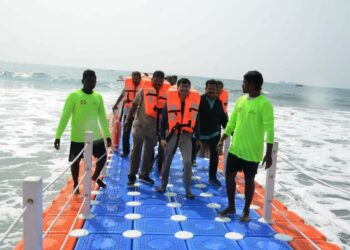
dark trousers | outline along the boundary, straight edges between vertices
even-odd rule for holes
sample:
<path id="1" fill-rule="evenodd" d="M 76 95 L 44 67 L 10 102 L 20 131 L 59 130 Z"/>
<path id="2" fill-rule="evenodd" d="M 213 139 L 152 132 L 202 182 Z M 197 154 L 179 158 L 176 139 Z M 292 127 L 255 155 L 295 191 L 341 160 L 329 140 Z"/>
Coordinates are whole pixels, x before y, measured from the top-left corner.
<path id="1" fill-rule="evenodd" d="M 128 155 L 130 152 L 130 138 L 131 130 L 130 128 L 128 132 L 123 131 L 122 141 L 123 147 L 123 154 L 124 154 Z M 124 123 L 126 119 L 126 116 L 124 116 Z M 130 125 L 131 128 L 133 120 L 133 118 Z"/>
<path id="2" fill-rule="evenodd" d="M 192 138 L 192 149 L 191 162 L 193 163 L 195 162 L 198 151 L 198 149 L 196 143 L 196 139 L 194 138 Z"/>
<path id="3" fill-rule="evenodd" d="M 210 153 L 209 170 L 209 178 L 212 179 L 216 178 L 218 163 L 218 153 L 216 147 L 220 139 L 220 135 L 217 136 L 207 140 L 202 140 L 202 142 L 208 145 Z"/>

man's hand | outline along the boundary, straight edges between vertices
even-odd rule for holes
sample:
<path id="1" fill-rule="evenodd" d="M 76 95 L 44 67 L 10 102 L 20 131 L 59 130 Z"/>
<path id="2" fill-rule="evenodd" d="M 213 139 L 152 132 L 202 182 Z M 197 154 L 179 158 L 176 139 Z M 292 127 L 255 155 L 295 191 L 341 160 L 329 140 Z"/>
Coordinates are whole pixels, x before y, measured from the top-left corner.
<path id="1" fill-rule="evenodd" d="M 162 139 L 161 141 L 161 145 L 164 150 L 167 146 L 167 142 L 166 139 Z"/>
<path id="2" fill-rule="evenodd" d="M 107 144 L 107 148 L 111 147 L 112 143 L 111 144 L 111 140 L 108 136 L 106 139 Z"/>
<path id="3" fill-rule="evenodd" d="M 55 139 L 54 144 L 55 149 L 58 150 L 60 149 L 60 139 Z"/>
<path id="4" fill-rule="evenodd" d="M 219 155 L 222 155 L 223 153 L 223 142 L 220 140 L 217 145 L 216 148 Z"/>
<path id="5" fill-rule="evenodd" d="M 267 169 L 271 167 L 272 165 L 272 155 L 267 153 L 268 154 L 265 154 L 263 161 L 262 165 L 263 164 L 266 163 L 266 165 L 265 169 Z"/>

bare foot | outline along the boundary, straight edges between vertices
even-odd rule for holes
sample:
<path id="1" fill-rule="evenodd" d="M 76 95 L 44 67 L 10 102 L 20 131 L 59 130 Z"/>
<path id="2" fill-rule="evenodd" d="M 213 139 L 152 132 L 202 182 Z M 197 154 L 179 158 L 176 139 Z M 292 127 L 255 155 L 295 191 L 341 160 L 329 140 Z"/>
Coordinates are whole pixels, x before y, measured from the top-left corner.
<path id="1" fill-rule="evenodd" d="M 243 213 L 240 219 L 241 222 L 249 222 L 250 220 L 249 212 L 243 212 Z"/>
<path id="2" fill-rule="evenodd" d="M 227 216 L 228 215 L 234 215 L 236 213 L 236 209 L 232 207 L 228 207 L 223 210 L 224 211 L 219 212 L 219 215 L 223 217 Z"/>

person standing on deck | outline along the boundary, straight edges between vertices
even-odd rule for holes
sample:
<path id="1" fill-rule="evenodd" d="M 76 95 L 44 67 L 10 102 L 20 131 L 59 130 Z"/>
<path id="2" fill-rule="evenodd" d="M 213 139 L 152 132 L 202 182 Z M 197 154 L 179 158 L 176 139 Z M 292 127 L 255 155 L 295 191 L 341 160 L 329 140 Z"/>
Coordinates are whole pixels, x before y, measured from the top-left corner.
<path id="1" fill-rule="evenodd" d="M 65 102 L 64 108 L 56 132 L 54 146 L 58 151 L 60 147 L 60 139 L 65 129 L 70 118 L 72 117 L 71 122 L 71 141 L 69 157 L 69 161 L 73 161 L 84 148 L 85 136 L 86 131 L 93 131 L 93 155 L 98 158 L 103 157 L 97 162 L 95 171 L 92 178 L 99 186 L 105 188 L 106 184 L 100 179 L 98 179 L 99 175 L 105 164 L 107 158 L 105 145 L 100 132 L 99 122 L 100 124 L 107 142 L 107 147 L 111 147 L 111 141 L 103 99 L 101 95 L 95 91 L 93 91 L 96 85 L 96 75 L 94 71 L 85 69 L 82 80 L 83 88 L 70 93 Z M 83 154 L 71 165 L 71 171 L 75 190 L 76 186 L 77 188 L 79 175 L 79 163 L 83 155 Z M 80 193 L 78 188 L 76 194 Z"/>
<path id="2" fill-rule="evenodd" d="M 124 84 L 124 88 L 112 109 L 113 109 L 113 112 L 118 109 L 118 106 L 120 102 L 124 99 L 123 108 L 123 115 L 124 123 L 131 107 L 136 94 L 143 86 L 141 78 L 141 73 L 137 71 L 133 71 L 135 72 L 132 72 L 131 78 L 129 77 L 125 80 Z M 123 131 L 122 141 L 123 147 L 123 152 L 122 157 L 126 157 L 129 155 L 130 151 L 130 130 L 128 131 Z M 130 124 L 131 126 L 133 121 L 133 117 L 131 117 Z"/>
<path id="3" fill-rule="evenodd" d="M 190 188 L 192 172 L 191 156 L 192 148 L 192 144 L 191 140 L 195 129 L 200 100 L 200 96 L 198 92 L 192 89 L 190 91 L 191 83 L 187 78 L 181 78 L 177 83 L 177 88 L 173 88 L 169 89 L 167 102 L 164 106 L 161 124 L 161 144 L 165 151 L 165 157 L 161 172 L 161 186 L 157 187 L 156 191 L 161 192 L 165 192 L 168 182 L 170 167 L 175 153 L 178 146 L 182 154 L 184 169 L 184 180 L 186 192 L 186 197 L 191 199 L 195 198 Z M 198 146 L 200 146 L 200 141 L 198 140 Z"/>
<path id="4" fill-rule="evenodd" d="M 138 173 L 142 150 L 143 147 L 143 155 L 141 172 L 139 175 L 139 179 L 144 182 L 152 185 L 155 182 L 148 176 L 151 169 L 153 151 L 156 144 L 159 127 L 159 121 L 161 116 L 161 112 L 167 97 L 167 92 L 170 84 L 164 84 L 164 73 L 161 71 L 154 71 L 151 82 L 147 82 L 144 86 L 136 95 L 131 108 L 124 124 L 124 131 L 130 131 L 132 123 L 133 145 L 130 158 L 130 169 L 128 177 L 128 185 L 133 185 L 136 180 L 136 174 Z M 131 122 L 136 111 L 136 114 L 133 123 Z"/>
<path id="5" fill-rule="evenodd" d="M 218 80 L 217 81 L 217 95 L 219 99 L 222 103 L 222 106 L 225 113 L 227 114 L 227 109 L 229 97 L 229 94 L 227 90 L 225 88 L 224 90 L 224 85 L 222 81 Z"/>
<path id="6" fill-rule="evenodd" d="M 257 71 L 250 71 L 245 74 L 242 87 L 244 93 L 248 93 L 238 98 L 224 133 L 217 146 L 218 152 L 222 154 L 224 140 L 233 133 L 233 138 L 227 159 L 225 176 L 226 178 L 226 185 L 228 200 L 228 206 L 219 215 L 224 216 L 230 214 L 235 214 L 235 194 L 236 186 L 235 179 L 237 172 L 243 170 L 245 181 L 245 204 L 242 216 L 241 221 L 245 222 L 250 220 L 249 213 L 249 209 L 255 190 L 255 177 L 259 163 L 262 159 L 266 165 L 266 169 L 272 166 L 272 151 L 274 140 L 274 116 L 273 107 L 269 100 L 260 93 L 263 82 L 263 76 Z M 265 132 L 266 134 L 266 152 L 263 158 Z"/>
<path id="7" fill-rule="evenodd" d="M 209 150 L 210 154 L 209 171 L 209 183 L 215 186 L 221 186 L 220 182 L 217 178 L 218 157 L 218 153 L 216 147 L 220 139 L 221 127 L 225 128 L 227 123 L 227 114 L 224 112 L 222 103 L 217 96 L 217 81 L 213 79 L 206 81 L 205 94 L 201 95 L 201 100 L 199 108 L 200 132 L 200 139 L 202 143 L 208 145 Z"/>

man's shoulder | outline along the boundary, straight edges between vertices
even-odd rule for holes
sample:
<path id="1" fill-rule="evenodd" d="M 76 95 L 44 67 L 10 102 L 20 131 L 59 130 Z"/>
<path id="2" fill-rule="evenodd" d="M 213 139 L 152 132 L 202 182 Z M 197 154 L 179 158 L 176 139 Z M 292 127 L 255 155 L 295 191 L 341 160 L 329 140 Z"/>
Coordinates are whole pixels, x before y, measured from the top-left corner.
<path id="1" fill-rule="evenodd" d="M 268 98 L 264 95 L 260 95 L 260 101 L 263 105 L 264 104 L 272 105 L 271 101 L 268 99 L 270 98 Z"/>

